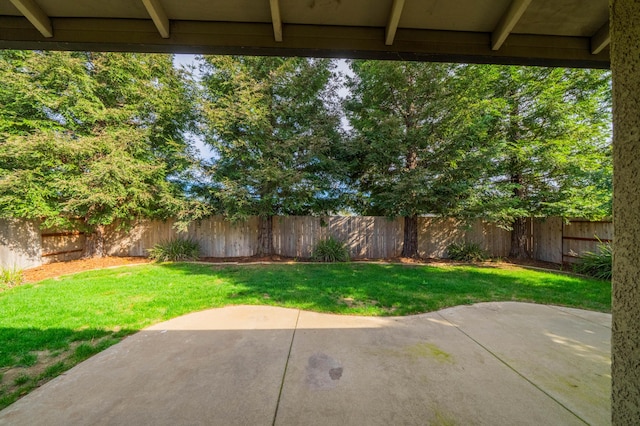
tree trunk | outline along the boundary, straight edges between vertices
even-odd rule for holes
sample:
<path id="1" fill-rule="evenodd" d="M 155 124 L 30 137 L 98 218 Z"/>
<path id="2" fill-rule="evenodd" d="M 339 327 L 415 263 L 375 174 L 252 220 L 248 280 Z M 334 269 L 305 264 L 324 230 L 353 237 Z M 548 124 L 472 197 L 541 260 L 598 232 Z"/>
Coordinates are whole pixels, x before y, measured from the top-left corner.
<path id="1" fill-rule="evenodd" d="M 522 259 L 529 258 L 530 254 L 527 247 L 527 235 L 526 218 L 518 217 L 520 218 L 516 218 L 512 226 L 511 237 L 511 248 L 509 253 L 509 257 L 513 258 Z"/>
<path id="2" fill-rule="evenodd" d="M 514 219 L 511 234 L 511 246 L 509 254 L 509 257 L 520 259 L 525 259 L 530 257 L 527 247 L 527 235 L 526 218 L 522 217 L 518 217 Z M 512 173 L 510 180 L 515 186 L 513 190 L 513 198 L 518 199 L 521 203 L 525 198 L 524 179 L 521 173 Z M 517 158 L 511 158 L 511 170 L 520 170 L 521 168 Z"/>
<path id="3" fill-rule="evenodd" d="M 418 258 L 418 220 L 417 215 L 404 217 L 404 237 L 403 244 L 402 257 L 413 258 Z"/>
<path id="4" fill-rule="evenodd" d="M 274 253 L 273 240 L 273 216 L 270 215 L 265 217 L 259 215 L 259 225 L 258 246 L 256 252 L 256 256 L 269 256 Z"/>
<path id="5" fill-rule="evenodd" d="M 413 258 L 418 258 L 418 234 L 417 215 L 413 215 L 404 217 L 404 232 L 402 257 Z M 408 150 L 405 159 L 405 165 L 408 170 L 416 170 L 418 163 L 418 157 L 415 147 L 411 146 Z M 408 129 L 413 127 L 412 121 L 408 118 L 406 118 L 406 125 Z M 412 198 L 415 195 L 411 194 Z"/>
<path id="6" fill-rule="evenodd" d="M 105 257 L 104 240 L 104 226 L 98 226 L 91 232 L 86 234 L 85 244 L 82 257 L 84 258 L 101 257 Z"/>

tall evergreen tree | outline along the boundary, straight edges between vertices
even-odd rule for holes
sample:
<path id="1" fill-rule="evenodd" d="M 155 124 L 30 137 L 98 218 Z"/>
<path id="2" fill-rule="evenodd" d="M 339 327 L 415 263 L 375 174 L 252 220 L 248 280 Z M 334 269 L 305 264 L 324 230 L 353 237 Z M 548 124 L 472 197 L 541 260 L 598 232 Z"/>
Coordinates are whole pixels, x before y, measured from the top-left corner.
<path id="1" fill-rule="evenodd" d="M 185 75 L 173 67 L 172 56 L 135 54 L 1 51 L 0 56 L 0 203 L 0 215 L 41 220 L 44 227 L 79 228 L 90 233 L 86 255 L 101 254 L 101 227 L 116 222 L 127 223 L 140 218 L 165 217 L 179 213 L 185 206 L 179 176 L 192 165 L 191 148 L 184 134 L 192 126 L 194 93 Z"/>
<path id="2" fill-rule="evenodd" d="M 335 100 L 335 88 L 332 82 L 332 62 L 324 59 L 258 57 L 204 56 L 201 68 L 205 93 L 203 109 L 206 140 L 217 156 L 209 168 L 210 184 L 201 191 L 219 211 L 232 220 L 254 215 L 260 217 L 258 255 L 269 255 L 273 253 L 272 221 L 275 214 L 300 215 L 328 212 L 336 208 L 339 191 L 334 175 L 335 169 L 334 150 L 340 138 L 340 119 Z"/>
<path id="3" fill-rule="evenodd" d="M 600 218 L 610 215 L 612 195 L 610 76 L 609 71 L 552 68 L 501 66 L 473 66 L 464 68 L 465 76 L 471 83 L 468 95 L 475 98 L 473 113 L 476 118 L 476 127 L 485 144 L 492 148 L 491 161 L 485 165 L 484 180 L 480 182 L 474 203 L 478 213 L 495 221 L 512 230 L 510 257 L 528 257 L 527 246 L 526 218 L 554 216 Z"/>
<path id="4" fill-rule="evenodd" d="M 357 192 L 356 210 L 364 214 L 404 217 L 404 242 L 402 256 L 413 257 L 418 256 L 417 235 L 418 214 L 460 215 L 461 201 L 471 196 L 478 167 L 468 166 L 481 160 L 483 152 L 465 132 L 469 118 L 462 100 L 462 87 L 456 77 L 457 65 L 429 63 L 353 61 L 351 65 L 354 76 L 347 79 L 351 95 L 344 104 L 349 122 L 353 129 L 347 152 L 351 181 Z"/>

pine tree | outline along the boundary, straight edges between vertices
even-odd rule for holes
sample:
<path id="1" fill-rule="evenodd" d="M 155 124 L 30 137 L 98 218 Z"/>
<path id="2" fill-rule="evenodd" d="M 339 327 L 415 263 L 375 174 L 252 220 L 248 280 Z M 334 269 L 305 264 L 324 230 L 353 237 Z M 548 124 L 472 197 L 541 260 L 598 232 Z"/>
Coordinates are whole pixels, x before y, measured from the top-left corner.
<path id="1" fill-rule="evenodd" d="M 329 212 L 337 206 L 339 187 L 334 175 L 336 168 L 334 150 L 340 138 L 340 122 L 335 100 L 335 88 L 332 84 L 332 64 L 329 60 L 297 58 L 213 56 L 204 58 L 201 69 L 205 91 L 203 113 L 206 142 L 213 148 L 217 156 L 209 168 L 210 183 L 200 190 L 210 201 L 216 210 L 232 220 L 241 219 L 255 214 L 260 218 L 258 255 L 273 255 L 272 221 L 275 214 L 302 215 Z"/>
<path id="2" fill-rule="evenodd" d="M 115 223 L 126 224 L 139 219 L 171 216 L 184 209 L 183 186 L 178 178 L 192 165 L 192 152 L 184 133 L 192 126 L 194 93 L 185 75 L 173 67 L 172 56 L 135 54 L 1 51 L 0 56 L 0 204 L 1 216 L 40 220 L 43 227 L 82 229 L 90 234 L 85 255 L 102 255 L 102 226 Z"/>
<path id="3" fill-rule="evenodd" d="M 354 74 L 347 82 L 352 94 L 345 102 L 348 120 L 353 129 L 346 158 L 349 165 L 351 184 L 357 191 L 355 209 L 362 214 L 404 217 L 404 242 L 402 256 L 415 258 L 418 254 L 418 214 L 458 215 L 463 200 L 471 196 L 478 167 L 470 167 L 482 160 L 482 151 L 473 145 L 474 139 L 465 134 L 468 118 L 462 103 L 461 86 L 455 75 L 459 66 L 450 64 L 365 61 L 353 61 L 351 66 Z"/>

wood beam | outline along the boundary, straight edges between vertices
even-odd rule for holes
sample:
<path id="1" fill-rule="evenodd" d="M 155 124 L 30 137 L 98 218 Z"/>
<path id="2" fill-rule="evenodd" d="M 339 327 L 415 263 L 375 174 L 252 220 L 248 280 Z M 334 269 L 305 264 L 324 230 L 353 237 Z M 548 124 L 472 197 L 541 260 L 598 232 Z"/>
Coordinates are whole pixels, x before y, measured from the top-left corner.
<path id="1" fill-rule="evenodd" d="M 49 38 L 53 37 L 53 31 L 51 21 L 49 17 L 44 12 L 35 2 L 34 0 L 10 0 L 13 5 L 18 9 L 45 38 Z"/>
<path id="2" fill-rule="evenodd" d="M 170 25 L 169 20 L 162 6 L 158 0 L 142 0 L 143 3 L 154 23 L 160 34 L 162 38 L 170 38 Z"/>
<path id="3" fill-rule="evenodd" d="M 389 19 L 385 34 L 385 44 L 389 46 L 393 44 L 401 15 L 404 6 L 405 0 L 394 0 L 392 6 L 391 12 L 389 16 Z"/>
<path id="4" fill-rule="evenodd" d="M 610 44 L 610 40 L 609 21 L 607 21 L 591 38 L 591 54 L 598 54 L 603 50 Z"/>
<path id="5" fill-rule="evenodd" d="M 491 46 L 492 50 L 499 50 L 532 1 L 533 0 L 513 0 L 510 5 L 508 10 L 503 16 L 492 34 L 491 41 Z"/>
<path id="6" fill-rule="evenodd" d="M 273 26 L 274 38 L 276 42 L 283 42 L 282 28 L 282 24 L 280 12 L 279 0 L 270 0 L 270 5 L 272 21 Z"/>
<path id="7" fill-rule="evenodd" d="M 301 25 L 287 24 L 287 38 L 280 42 L 274 41 L 272 23 L 256 23 L 212 22 L 171 20 L 171 39 L 160 38 L 152 20 L 145 19 L 55 18 L 55 37 L 46 39 L 23 17 L 11 16 L 0 16 L 0 49 L 72 50 L 89 51 L 117 51 L 167 53 L 297 56 L 451 62 L 598 68 L 609 68 L 609 55 L 606 50 L 594 56 L 590 50 L 590 37 L 573 37 L 512 34 L 507 45 L 496 51 L 491 49 L 490 34 L 485 32 L 470 32 L 410 29 L 404 28 L 398 29 L 393 46 L 385 46 L 380 28 Z"/>

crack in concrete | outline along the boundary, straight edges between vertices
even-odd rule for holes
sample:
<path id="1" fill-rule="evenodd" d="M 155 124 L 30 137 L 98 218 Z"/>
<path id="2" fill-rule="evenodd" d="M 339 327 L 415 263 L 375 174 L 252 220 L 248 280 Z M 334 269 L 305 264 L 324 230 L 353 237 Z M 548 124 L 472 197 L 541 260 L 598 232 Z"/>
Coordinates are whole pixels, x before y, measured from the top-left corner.
<path id="1" fill-rule="evenodd" d="M 283 373 L 276 405 L 273 419 L 272 426 L 275 426 L 277 418 L 279 406 L 281 400 L 284 384 L 286 378 L 287 370 L 296 333 L 299 319 L 301 311 L 299 309 L 296 317 L 296 321 L 294 326 L 292 335 L 289 349 Z"/>
<path id="2" fill-rule="evenodd" d="M 589 423 L 568 407 L 557 399 L 521 373 L 491 350 L 472 337 L 460 327 L 449 320 L 438 312 L 437 315 L 450 324 L 460 332 L 488 353 L 497 360 L 533 386 L 548 397 L 573 415 L 583 423 L 589 425 Z"/>

